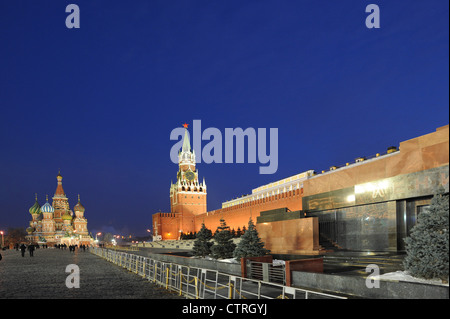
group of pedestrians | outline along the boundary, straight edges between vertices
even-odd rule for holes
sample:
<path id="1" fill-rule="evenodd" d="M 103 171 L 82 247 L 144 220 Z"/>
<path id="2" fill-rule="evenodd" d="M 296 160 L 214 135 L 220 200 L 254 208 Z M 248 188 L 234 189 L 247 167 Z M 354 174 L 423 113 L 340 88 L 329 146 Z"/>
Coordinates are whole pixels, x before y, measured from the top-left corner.
<path id="1" fill-rule="evenodd" d="M 22 243 L 19 248 L 21 252 L 22 257 L 24 257 L 26 249 L 27 250 L 29 251 L 30 258 L 34 256 L 35 245 L 31 244 L 27 246 L 24 246 L 26 245 Z"/>
<path id="2" fill-rule="evenodd" d="M 13 247 L 17 250 L 21 250 L 20 251 L 23 258 L 25 255 L 25 253 L 28 249 L 30 257 L 33 257 L 35 249 L 37 249 L 41 247 L 37 244 L 33 244 L 25 245 L 23 242 L 21 245 L 17 244 Z M 79 245 L 72 245 L 60 244 L 56 244 L 55 243 L 54 248 L 65 250 L 66 250 L 68 246 L 70 253 L 74 252 L 78 248 L 84 252 L 89 246 L 83 245 L 85 244 Z M 44 244 L 43 243 L 42 248 L 48 248 L 48 244 Z"/>
<path id="3" fill-rule="evenodd" d="M 69 245 L 69 251 L 71 252 L 75 252 L 75 249 L 78 248 L 84 252 L 85 251 L 86 251 L 87 246 L 83 244 L 79 246 L 77 245 Z"/>

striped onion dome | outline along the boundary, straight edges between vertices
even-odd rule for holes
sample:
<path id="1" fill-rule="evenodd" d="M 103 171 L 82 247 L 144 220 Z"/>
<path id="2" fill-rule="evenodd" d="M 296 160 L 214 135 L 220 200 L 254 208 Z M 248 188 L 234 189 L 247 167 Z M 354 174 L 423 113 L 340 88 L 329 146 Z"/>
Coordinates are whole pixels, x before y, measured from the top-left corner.
<path id="1" fill-rule="evenodd" d="M 74 207 L 74 211 L 84 212 L 85 210 L 84 206 L 80 203 L 80 195 L 78 195 L 78 202 Z"/>
<path id="2" fill-rule="evenodd" d="M 41 208 L 39 204 L 38 205 L 37 196 L 36 194 L 35 202 L 33 206 L 31 208 L 30 206 L 29 212 L 31 215 L 36 214 L 40 215 L 40 208 Z"/>
<path id="3" fill-rule="evenodd" d="M 48 202 L 48 195 L 47 197 L 47 201 L 41 208 L 41 212 L 44 213 L 54 213 L 54 209 Z"/>

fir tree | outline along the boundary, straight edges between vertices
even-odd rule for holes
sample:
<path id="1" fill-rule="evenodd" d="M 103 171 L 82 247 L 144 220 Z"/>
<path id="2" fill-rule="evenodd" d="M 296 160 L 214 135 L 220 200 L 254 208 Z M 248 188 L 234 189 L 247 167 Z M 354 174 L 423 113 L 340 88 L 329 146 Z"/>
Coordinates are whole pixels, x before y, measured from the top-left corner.
<path id="1" fill-rule="evenodd" d="M 271 252 L 264 248 L 264 242 L 262 242 L 259 236 L 255 226 L 251 218 L 250 219 L 248 224 L 248 228 L 245 233 L 241 236 L 241 240 L 235 250 L 233 255 L 236 259 L 240 259 L 244 257 L 256 257 L 263 256 Z"/>
<path id="2" fill-rule="evenodd" d="M 431 201 L 428 211 L 424 211 L 418 216 L 416 225 L 412 228 L 410 237 L 405 239 L 407 256 L 405 258 L 403 264 L 405 269 L 413 276 L 428 279 L 439 278 L 444 281 L 448 281 L 449 271 L 449 195 L 445 193 L 445 189 L 441 186 Z"/>
<path id="3" fill-rule="evenodd" d="M 196 239 L 194 242 L 193 248 L 193 252 L 194 256 L 201 257 L 205 257 L 210 255 L 211 253 L 211 247 L 213 244 L 210 240 L 212 237 L 212 231 L 207 228 L 206 227 L 204 223 L 202 223 L 202 226 L 200 230 L 196 235 Z"/>
<path id="4" fill-rule="evenodd" d="M 229 258 L 233 257 L 233 251 L 235 250 L 236 246 L 232 240 L 232 238 L 229 225 L 228 227 L 223 217 L 220 221 L 220 225 L 217 229 L 214 238 L 215 243 L 211 249 L 213 257 L 217 259 L 222 258 Z"/>

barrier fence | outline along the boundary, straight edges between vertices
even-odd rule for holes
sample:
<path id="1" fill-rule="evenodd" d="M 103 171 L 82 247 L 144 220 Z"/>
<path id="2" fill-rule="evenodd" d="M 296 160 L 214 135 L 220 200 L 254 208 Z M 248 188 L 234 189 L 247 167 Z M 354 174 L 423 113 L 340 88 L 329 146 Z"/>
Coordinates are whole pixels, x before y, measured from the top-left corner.
<path id="1" fill-rule="evenodd" d="M 139 248 L 134 246 L 122 246 L 106 245 L 105 248 L 107 249 L 123 251 L 139 251 Z"/>
<path id="2" fill-rule="evenodd" d="M 284 265 L 282 266 L 275 266 L 271 263 L 265 262 L 259 262 L 248 260 L 246 265 L 248 270 L 247 271 L 247 277 L 250 278 L 264 281 L 268 282 L 282 284 L 283 286 L 286 282 L 285 273 L 285 269 Z"/>
<path id="3" fill-rule="evenodd" d="M 193 267 L 155 260 L 150 258 L 120 251 L 96 247 L 94 247 L 89 250 L 96 255 L 101 257 L 160 286 L 177 293 L 181 296 L 192 299 L 332 299 L 346 299 L 345 297 L 303 289 L 285 286 L 280 284 L 266 282 L 259 280 L 230 275 L 209 269 Z"/>

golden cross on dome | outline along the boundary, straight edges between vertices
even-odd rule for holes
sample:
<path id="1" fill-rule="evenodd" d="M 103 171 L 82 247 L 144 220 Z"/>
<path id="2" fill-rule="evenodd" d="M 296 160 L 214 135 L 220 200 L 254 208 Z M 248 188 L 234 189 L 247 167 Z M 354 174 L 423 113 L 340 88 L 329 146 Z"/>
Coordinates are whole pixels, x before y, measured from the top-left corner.
<path id="1" fill-rule="evenodd" d="M 187 129 L 189 124 L 185 123 L 184 122 L 183 127 Z"/>

